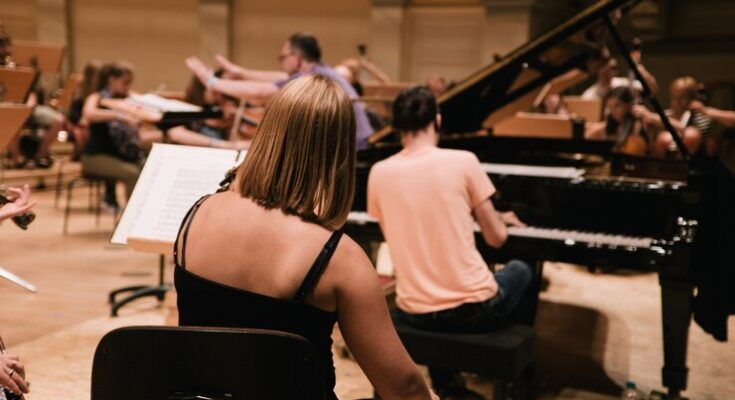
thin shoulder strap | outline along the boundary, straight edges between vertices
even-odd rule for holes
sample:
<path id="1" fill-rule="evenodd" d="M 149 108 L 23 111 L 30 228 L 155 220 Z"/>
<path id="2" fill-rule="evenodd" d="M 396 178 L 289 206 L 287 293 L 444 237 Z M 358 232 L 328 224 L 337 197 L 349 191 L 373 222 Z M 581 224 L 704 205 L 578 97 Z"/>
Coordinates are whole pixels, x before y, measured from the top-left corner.
<path id="1" fill-rule="evenodd" d="M 328 265 L 335 250 L 343 234 L 342 230 L 336 230 L 331 236 L 324 246 L 320 253 L 315 260 L 294 297 L 293 300 L 297 302 L 303 302 L 308 294 L 311 293 L 316 286 L 321 276 Z"/>
<path id="2" fill-rule="evenodd" d="M 185 269 L 185 257 L 188 233 L 194 216 L 196 212 L 201 205 L 210 195 L 209 194 L 200 198 L 189 210 L 182 221 L 174 245 L 174 249 L 173 253 L 175 262 L 182 268 Z M 179 251 L 179 239 L 182 238 L 181 257 L 180 262 L 178 257 Z"/>

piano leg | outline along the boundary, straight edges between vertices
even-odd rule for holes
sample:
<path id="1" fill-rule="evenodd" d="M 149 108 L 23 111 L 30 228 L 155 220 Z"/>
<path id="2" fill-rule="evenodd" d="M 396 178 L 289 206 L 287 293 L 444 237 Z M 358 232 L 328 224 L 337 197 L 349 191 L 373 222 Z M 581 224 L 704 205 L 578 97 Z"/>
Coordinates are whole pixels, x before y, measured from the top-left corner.
<path id="1" fill-rule="evenodd" d="M 663 384 L 668 390 L 667 399 L 680 399 L 681 391 L 686 390 L 688 369 L 686 365 L 689 327 L 691 319 L 692 307 L 693 284 L 679 281 L 668 281 L 663 275 L 660 280 L 662 299 L 662 314 L 664 349 L 664 365 L 662 369 L 662 376 Z"/>

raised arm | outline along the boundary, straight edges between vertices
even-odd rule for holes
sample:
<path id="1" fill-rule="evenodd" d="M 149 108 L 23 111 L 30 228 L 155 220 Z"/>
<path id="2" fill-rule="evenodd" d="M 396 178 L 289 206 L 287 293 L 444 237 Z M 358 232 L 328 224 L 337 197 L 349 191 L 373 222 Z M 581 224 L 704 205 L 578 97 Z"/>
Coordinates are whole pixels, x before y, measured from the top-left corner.
<path id="1" fill-rule="evenodd" d="M 215 78 L 212 70 L 196 57 L 189 57 L 186 61 L 187 66 L 197 77 L 203 84 L 218 92 L 242 99 L 269 99 L 279 90 L 274 81 L 240 80 L 224 79 Z"/>
<path id="2" fill-rule="evenodd" d="M 376 80 L 383 84 L 387 84 L 391 83 L 391 80 L 386 73 L 378 68 L 375 64 L 368 60 L 360 60 L 360 67 L 366 71 Z"/>
<path id="3" fill-rule="evenodd" d="M 239 79 L 274 83 L 288 79 L 288 74 L 282 71 L 270 71 L 246 69 L 239 66 L 233 63 L 222 55 L 218 54 L 215 57 L 218 64 L 233 77 Z"/>
<path id="4" fill-rule="evenodd" d="M 343 237 L 333 259 L 336 287 L 339 328 L 350 350 L 381 398 L 385 400 L 426 400 L 436 398 L 431 393 L 425 380 L 401 343 L 390 318 L 383 291 L 377 279 L 377 275 L 365 254 L 356 243 L 347 237 Z"/>

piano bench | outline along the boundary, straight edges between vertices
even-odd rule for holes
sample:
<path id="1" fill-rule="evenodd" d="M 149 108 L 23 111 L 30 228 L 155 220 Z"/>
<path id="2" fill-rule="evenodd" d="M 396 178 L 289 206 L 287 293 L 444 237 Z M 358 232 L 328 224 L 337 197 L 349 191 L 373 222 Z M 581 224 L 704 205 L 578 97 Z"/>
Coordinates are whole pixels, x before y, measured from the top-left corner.
<path id="1" fill-rule="evenodd" d="M 475 373 L 485 377 L 494 379 L 494 400 L 505 399 L 522 399 L 529 398 L 528 391 L 534 364 L 534 345 L 535 333 L 533 328 L 525 325 L 510 325 L 487 333 L 453 333 L 433 332 L 415 328 L 403 322 L 393 314 L 393 322 L 399 336 L 411 357 L 418 364 L 451 370 Z"/>

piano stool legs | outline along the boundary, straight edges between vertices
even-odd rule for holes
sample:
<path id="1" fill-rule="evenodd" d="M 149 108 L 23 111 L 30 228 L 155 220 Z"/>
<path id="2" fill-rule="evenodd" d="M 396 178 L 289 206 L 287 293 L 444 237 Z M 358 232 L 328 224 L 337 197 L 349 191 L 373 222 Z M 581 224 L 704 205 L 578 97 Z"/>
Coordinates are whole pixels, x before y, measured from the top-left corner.
<path id="1" fill-rule="evenodd" d="M 109 295 L 109 301 L 111 305 L 111 316 L 116 317 L 120 308 L 131 302 L 140 298 L 154 296 L 161 302 L 165 299 L 166 292 L 171 289 L 171 285 L 164 282 L 165 262 L 165 255 L 161 254 L 159 258 L 159 280 L 158 285 L 152 286 L 141 286 L 139 285 L 126 287 L 114 290 Z M 133 292 L 120 300 L 116 300 L 117 295 L 126 292 Z"/>

